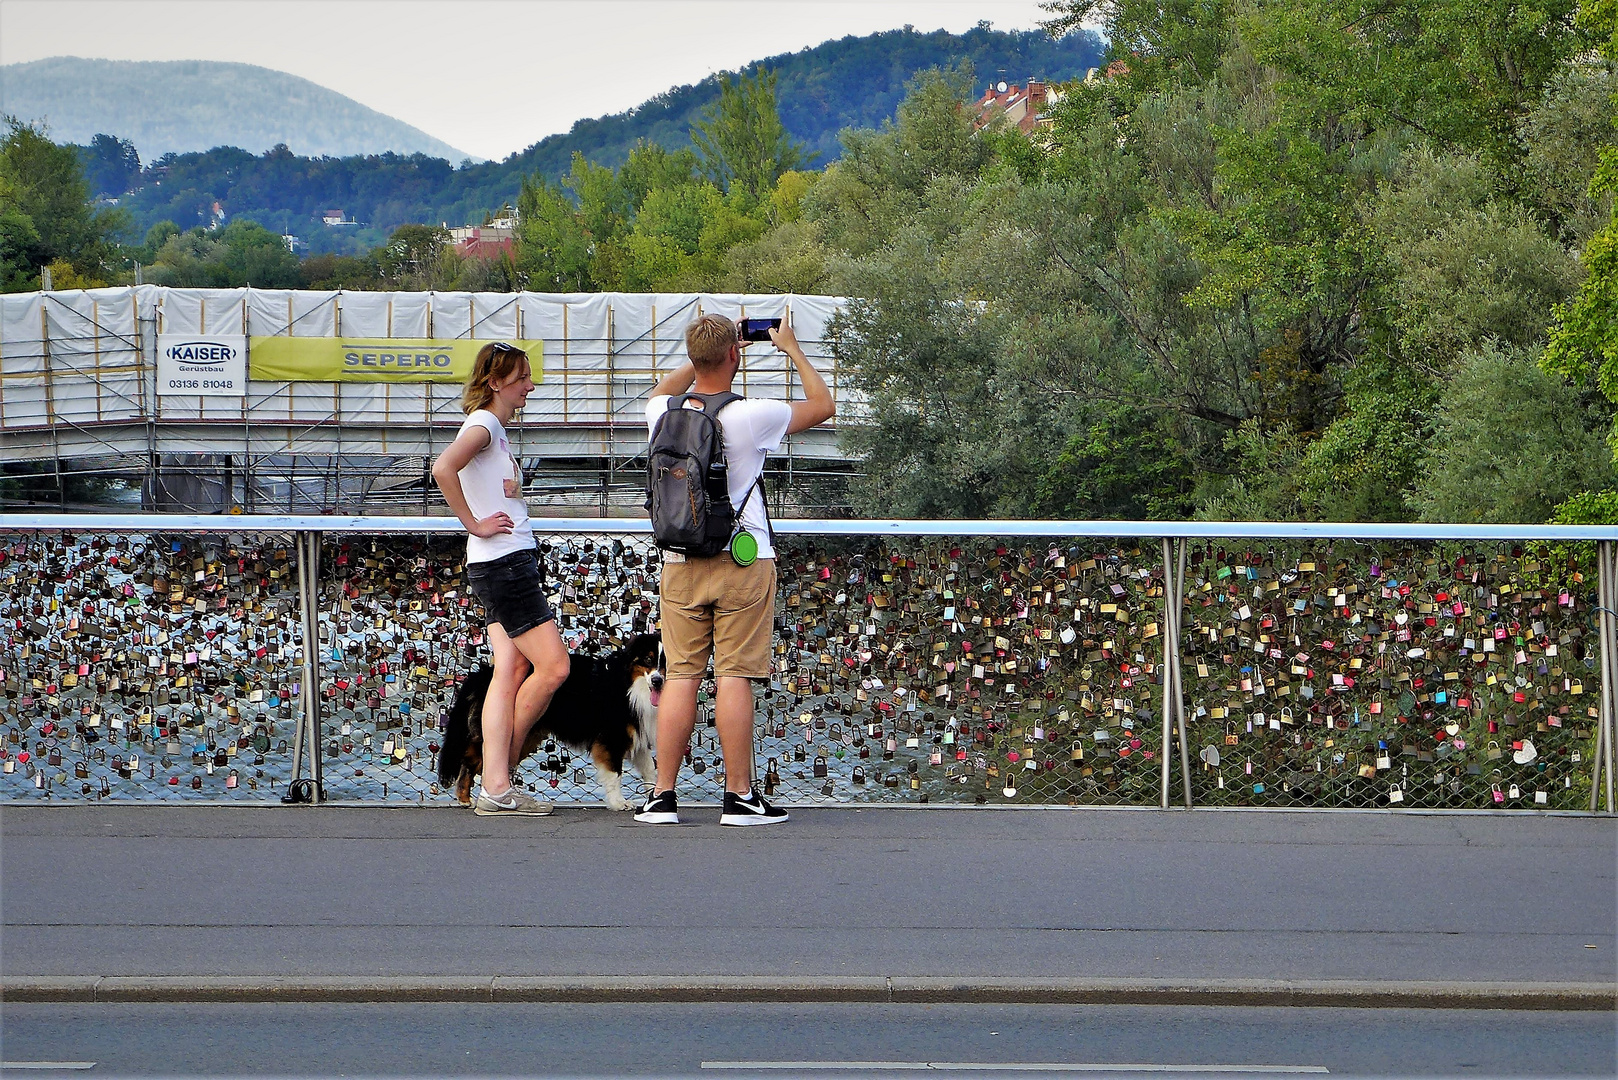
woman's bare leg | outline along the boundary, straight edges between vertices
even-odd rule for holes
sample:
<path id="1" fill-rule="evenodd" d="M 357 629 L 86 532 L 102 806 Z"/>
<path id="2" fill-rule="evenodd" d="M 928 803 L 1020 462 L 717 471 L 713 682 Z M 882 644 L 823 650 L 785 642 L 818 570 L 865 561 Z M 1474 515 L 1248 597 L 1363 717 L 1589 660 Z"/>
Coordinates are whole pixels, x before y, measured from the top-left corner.
<path id="1" fill-rule="evenodd" d="M 533 666 L 520 648 L 508 637 L 499 623 L 490 623 L 487 628 L 493 660 L 494 673 L 484 699 L 481 717 L 483 737 L 483 791 L 495 798 L 509 790 L 511 769 L 514 762 L 512 733 L 514 729 L 515 708 L 520 689 L 530 677 Z M 516 744 L 520 749 L 520 738 Z"/>
<path id="2" fill-rule="evenodd" d="M 570 668 L 570 658 L 561 639 L 556 621 L 552 619 L 508 641 L 518 650 L 531 670 L 514 693 L 514 709 L 509 742 L 509 760 L 514 763 L 519 761 L 523 743 L 532 727 L 547 710 L 556 691 L 567 678 Z"/>

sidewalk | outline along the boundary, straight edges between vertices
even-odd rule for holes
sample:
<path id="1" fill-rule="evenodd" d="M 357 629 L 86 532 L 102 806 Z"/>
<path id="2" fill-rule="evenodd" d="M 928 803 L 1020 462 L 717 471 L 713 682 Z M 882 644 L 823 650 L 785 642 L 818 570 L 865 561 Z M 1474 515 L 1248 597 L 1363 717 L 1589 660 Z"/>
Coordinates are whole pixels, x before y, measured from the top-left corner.
<path id="1" fill-rule="evenodd" d="M 563 809 L 547 819 L 491 820 L 453 809 L 409 809 L 84 806 L 0 809 L 0 970 L 7 999 L 167 998 L 714 1000 L 1193 1000 L 1269 1004 L 1452 1004 L 1611 1008 L 1618 977 L 1618 827 L 1612 819 L 1544 816 L 1032 810 L 799 809 L 785 826 L 722 830 L 714 807 L 682 808 L 691 825 L 654 829 L 601 809 Z"/>

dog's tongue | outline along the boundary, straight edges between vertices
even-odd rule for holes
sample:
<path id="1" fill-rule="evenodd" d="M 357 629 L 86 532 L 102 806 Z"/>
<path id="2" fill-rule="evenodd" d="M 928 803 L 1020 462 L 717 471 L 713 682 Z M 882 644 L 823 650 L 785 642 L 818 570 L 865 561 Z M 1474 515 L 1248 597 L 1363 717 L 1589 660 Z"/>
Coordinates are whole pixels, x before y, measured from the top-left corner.
<path id="1" fill-rule="evenodd" d="M 650 692 L 650 702 L 655 708 L 659 705 L 661 693 L 659 689 L 652 689 Z"/>

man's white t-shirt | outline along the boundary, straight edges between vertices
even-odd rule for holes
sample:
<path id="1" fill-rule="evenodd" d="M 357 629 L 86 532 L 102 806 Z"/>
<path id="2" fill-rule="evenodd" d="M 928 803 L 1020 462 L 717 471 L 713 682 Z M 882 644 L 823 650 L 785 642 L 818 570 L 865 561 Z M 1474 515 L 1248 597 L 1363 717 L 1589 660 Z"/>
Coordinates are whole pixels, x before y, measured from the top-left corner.
<path id="1" fill-rule="evenodd" d="M 732 505 L 737 508 L 742 526 L 758 540 L 758 558 L 775 558 L 775 551 L 770 541 L 763 490 L 754 488 L 744 508 L 739 502 L 761 473 L 767 453 L 778 450 L 791 419 L 791 406 L 783 401 L 742 398 L 723 407 L 717 418 L 722 428 L 728 471 L 728 485 Z M 647 410 L 649 434 L 655 431 L 658 423 L 669 407 L 670 395 L 659 395 L 648 399 Z M 698 408 L 698 403 L 688 401 L 687 408 Z"/>
<path id="2" fill-rule="evenodd" d="M 525 499 L 506 497 L 504 486 L 506 479 L 521 479 L 519 470 L 502 423 L 492 412 L 480 409 L 470 413 L 457 435 L 477 425 L 489 431 L 490 443 L 469 461 L 458 474 L 468 506 L 475 518 L 482 519 L 501 511 L 509 514 L 514 526 L 513 531 L 485 538 L 468 535 L 467 562 L 472 563 L 492 561 L 516 551 L 533 550 L 535 546 Z"/>

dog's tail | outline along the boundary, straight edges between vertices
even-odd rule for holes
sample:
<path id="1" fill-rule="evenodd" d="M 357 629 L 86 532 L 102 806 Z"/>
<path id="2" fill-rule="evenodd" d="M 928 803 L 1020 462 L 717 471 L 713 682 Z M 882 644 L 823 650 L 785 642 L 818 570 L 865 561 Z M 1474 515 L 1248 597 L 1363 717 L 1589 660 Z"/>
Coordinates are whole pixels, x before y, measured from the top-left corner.
<path id="1" fill-rule="evenodd" d="M 462 680 L 450 709 L 438 761 L 438 779 L 445 788 L 455 785 L 464 764 L 466 752 L 474 738 L 481 739 L 481 706 L 492 676 L 492 669 L 487 665 L 482 665 Z"/>

